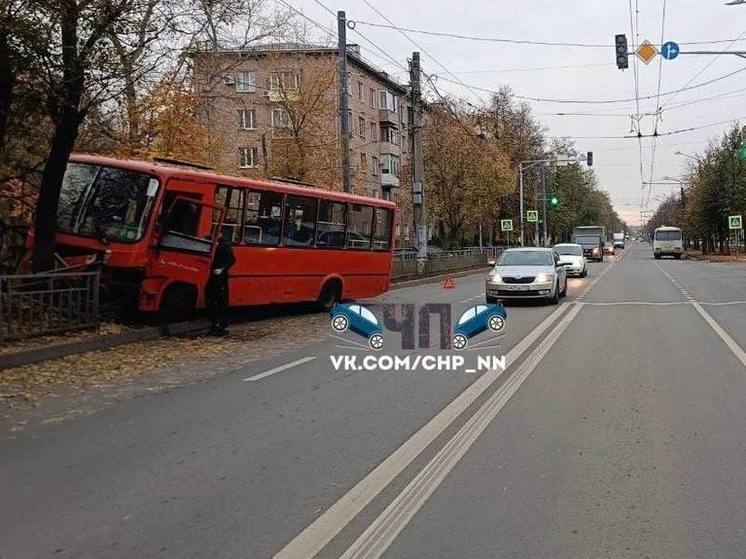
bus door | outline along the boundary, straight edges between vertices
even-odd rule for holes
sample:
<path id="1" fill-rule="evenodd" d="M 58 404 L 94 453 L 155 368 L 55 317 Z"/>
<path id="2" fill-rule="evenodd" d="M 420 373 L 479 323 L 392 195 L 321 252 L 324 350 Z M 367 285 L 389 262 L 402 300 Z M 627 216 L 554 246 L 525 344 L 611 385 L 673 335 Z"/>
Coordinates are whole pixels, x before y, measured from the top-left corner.
<path id="1" fill-rule="evenodd" d="M 225 209 L 187 197 L 177 196 L 173 200 L 160 229 L 160 236 L 155 248 L 156 254 L 148 275 L 164 278 L 170 282 L 174 280 L 192 285 L 197 288 L 197 293 L 201 294 L 209 277 L 212 258 L 225 214 Z"/>

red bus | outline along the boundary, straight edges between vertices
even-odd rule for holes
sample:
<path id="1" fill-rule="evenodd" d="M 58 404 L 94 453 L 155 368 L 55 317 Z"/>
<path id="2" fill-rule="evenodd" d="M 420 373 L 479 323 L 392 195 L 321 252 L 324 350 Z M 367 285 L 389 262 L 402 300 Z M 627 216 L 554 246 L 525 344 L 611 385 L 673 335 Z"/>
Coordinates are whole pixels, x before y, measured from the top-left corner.
<path id="1" fill-rule="evenodd" d="M 171 319 L 184 318 L 195 308 L 204 306 L 204 290 L 216 241 L 221 232 L 232 242 L 237 262 L 230 272 L 230 304 L 235 306 L 314 301 L 327 310 L 338 300 L 371 297 L 385 292 L 389 288 L 396 205 L 388 201 L 281 182 L 231 177 L 200 169 L 160 162 L 128 161 L 78 153 L 70 158 L 62 187 L 57 218 L 56 252 L 71 266 L 102 263 L 102 281 L 112 296 L 145 312 L 160 311 Z"/>

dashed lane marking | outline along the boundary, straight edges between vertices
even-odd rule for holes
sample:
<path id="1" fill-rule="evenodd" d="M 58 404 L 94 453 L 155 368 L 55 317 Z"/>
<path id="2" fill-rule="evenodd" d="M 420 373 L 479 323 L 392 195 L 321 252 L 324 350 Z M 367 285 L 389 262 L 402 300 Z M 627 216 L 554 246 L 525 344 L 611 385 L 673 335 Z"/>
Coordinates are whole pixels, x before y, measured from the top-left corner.
<path id="1" fill-rule="evenodd" d="M 252 376 L 242 379 L 245 383 L 246 381 L 250 382 L 257 381 L 283 371 L 308 362 L 318 358 L 315 356 L 308 356 L 274 368 Z"/>

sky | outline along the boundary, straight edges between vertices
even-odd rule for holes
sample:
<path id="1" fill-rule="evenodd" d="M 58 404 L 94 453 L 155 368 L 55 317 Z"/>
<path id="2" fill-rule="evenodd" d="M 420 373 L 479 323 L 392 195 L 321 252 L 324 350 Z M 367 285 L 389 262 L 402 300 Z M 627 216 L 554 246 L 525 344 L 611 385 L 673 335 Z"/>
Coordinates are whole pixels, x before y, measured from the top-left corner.
<path id="1" fill-rule="evenodd" d="M 662 197 L 678 190 L 678 184 L 653 184 L 644 190 L 640 181 L 667 182 L 685 173 L 691 160 L 675 152 L 695 155 L 739 118 L 746 122 L 746 58 L 730 55 L 684 54 L 693 50 L 746 50 L 746 4 L 726 6 L 722 0 L 567 0 L 560 2 L 545 0 L 473 0 L 458 2 L 431 0 L 271 0 L 293 6 L 326 29 L 326 33 L 310 24 L 310 31 L 329 40 L 329 30 L 336 32 L 336 20 L 329 11 L 345 10 L 355 29 L 348 31 L 348 43 L 360 43 L 363 56 L 402 81 L 409 80 L 405 68 L 413 50 L 421 51 L 423 71 L 432 76 L 440 92 L 455 94 L 478 106 L 489 99 L 489 92 L 508 84 L 516 95 L 552 100 L 615 101 L 611 103 L 567 103 L 528 101 L 549 136 L 568 136 L 574 138 L 579 152 L 594 151 L 594 166 L 602 189 L 608 192 L 620 217 L 630 224 L 640 224 L 640 207 L 654 210 Z M 675 60 L 656 58 L 647 65 L 639 61 L 636 82 L 633 56 L 627 71 L 615 68 L 614 34 L 626 33 L 631 48 L 637 36 L 656 45 L 669 41 L 679 42 L 681 53 Z M 408 38 L 398 31 L 369 25 L 388 24 L 382 15 L 400 28 L 477 37 L 600 45 L 595 47 L 517 44 L 436 36 L 407 31 Z M 642 159 L 637 138 L 622 138 L 632 134 L 633 116 L 637 115 L 636 89 L 639 93 L 640 131 L 651 135 L 657 124 L 658 138 L 642 138 Z M 670 135 L 665 133 L 720 122 L 724 123 Z M 683 44 L 703 41 L 722 41 L 714 44 Z M 586 113 L 559 117 L 558 112 Z M 669 94 L 677 89 L 695 86 L 690 90 Z M 739 70 L 744 71 L 722 79 L 716 79 Z"/>

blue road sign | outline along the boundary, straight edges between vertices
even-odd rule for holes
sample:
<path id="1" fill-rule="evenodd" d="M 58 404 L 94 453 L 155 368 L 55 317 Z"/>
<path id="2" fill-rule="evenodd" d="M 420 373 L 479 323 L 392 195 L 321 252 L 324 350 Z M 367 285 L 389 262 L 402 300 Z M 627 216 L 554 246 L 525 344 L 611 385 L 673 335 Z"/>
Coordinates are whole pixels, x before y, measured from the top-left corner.
<path id="1" fill-rule="evenodd" d="M 664 58 L 668 60 L 672 60 L 676 58 L 679 54 L 679 48 L 678 44 L 672 41 L 669 41 L 662 45 L 661 50 L 661 54 Z"/>

